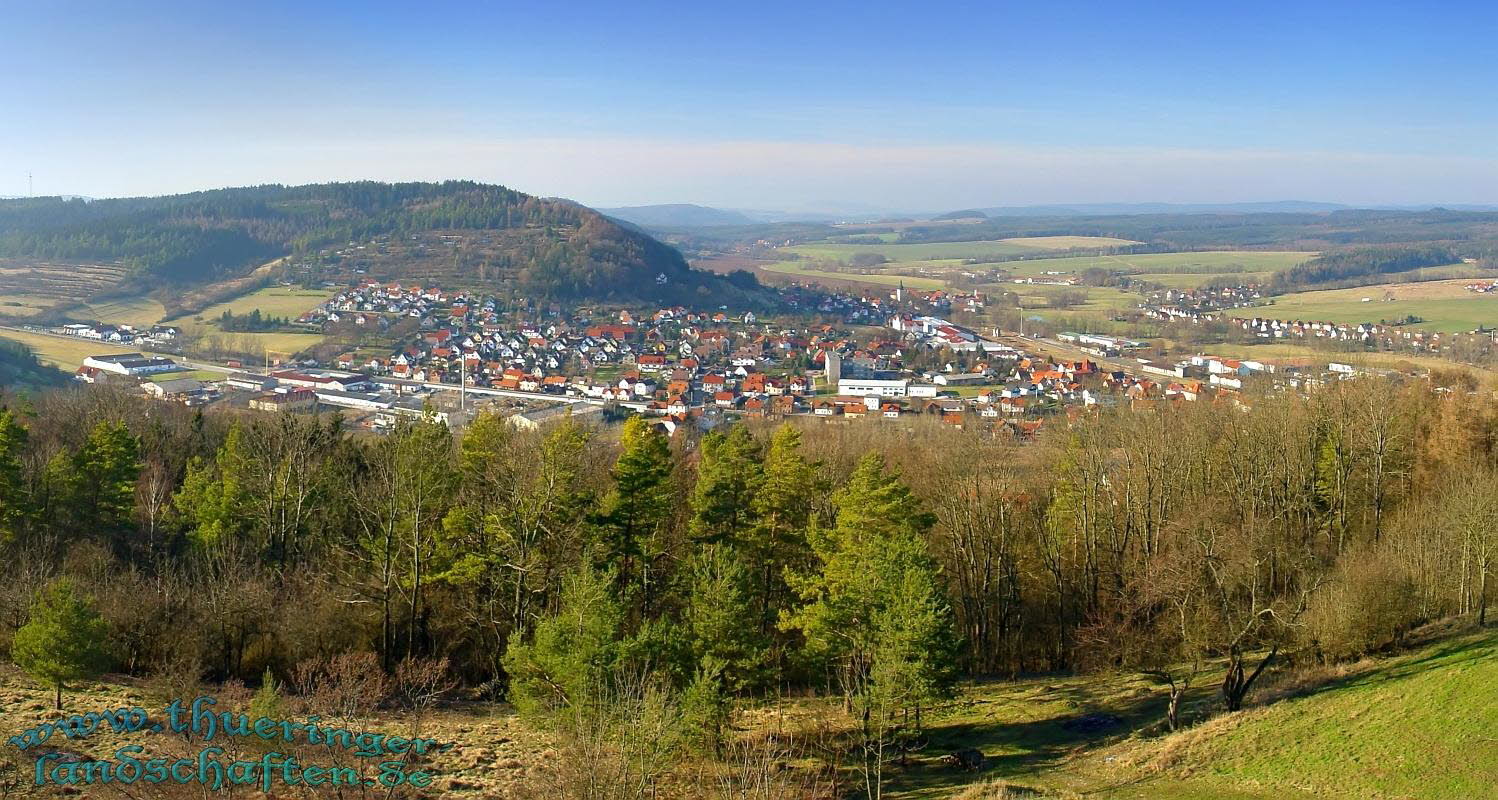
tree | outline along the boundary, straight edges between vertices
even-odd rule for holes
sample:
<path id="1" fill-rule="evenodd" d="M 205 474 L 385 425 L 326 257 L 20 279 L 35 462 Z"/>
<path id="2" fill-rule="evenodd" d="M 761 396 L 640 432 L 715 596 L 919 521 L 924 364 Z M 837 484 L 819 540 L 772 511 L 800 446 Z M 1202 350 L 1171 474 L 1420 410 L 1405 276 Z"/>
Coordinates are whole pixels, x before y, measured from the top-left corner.
<path id="1" fill-rule="evenodd" d="M 572 706 L 589 703 L 608 688 L 619 656 L 619 638 L 623 622 L 622 609 L 611 593 L 612 575 L 585 566 L 564 578 L 559 607 L 556 613 L 540 620 L 535 627 L 533 640 L 526 642 L 519 631 L 512 635 L 504 659 L 504 666 L 510 677 L 509 699 L 523 715 L 544 720 Z"/>
<path id="2" fill-rule="evenodd" d="M 31 512 L 31 500 L 26 490 L 24 473 L 21 458 L 28 439 L 28 431 L 19 424 L 9 409 L 0 409 L 0 541 L 13 540 Z"/>
<path id="3" fill-rule="evenodd" d="M 689 527 L 690 534 L 699 542 L 718 543 L 739 541 L 749 536 L 752 527 L 755 495 L 760 486 L 762 473 L 760 446 L 744 425 L 736 425 L 726 434 L 712 432 L 703 437 L 700 443 L 701 458 L 691 498 L 692 516 Z"/>
<path id="4" fill-rule="evenodd" d="M 55 492 L 54 506 L 62 520 L 73 528 L 73 532 L 85 531 L 112 534 L 127 528 L 131 519 L 135 495 L 135 485 L 140 471 L 139 440 L 131 434 L 121 421 L 101 421 L 92 428 L 84 444 L 69 457 L 57 457 L 49 466 L 48 482 Z"/>
<path id="5" fill-rule="evenodd" d="M 52 582 L 38 594 L 31 607 L 28 622 L 16 632 L 11 653 L 17 665 L 34 677 L 53 685 L 56 692 L 56 709 L 62 709 L 62 692 L 67 682 L 95 678 L 103 672 L 109 661 L 106 645 L 108 626 L 93 606 L 92 599 L 78 591 L 70 579 L 60 578 Z"/>
<path id="6" fill-rule="evenodd" d="M 196 457 L 189 462 L 183 484 L 173 501 L 178 511 L 192 526 L 188 536 L 196 545 L 208 546 L 249 535 L 252 519 L 250 515 L 251 502 L 237 467 L 245 463 L 244 448 L 244 429 L 236 424 L 230 429 L 227 439 L 213 460 L 208 462 Z"/>
<path id="7" fill-rule="evenodd" d="M 767 644 L 757 624 L 757 610 L 750 600 L 752 589 L 751 575 L 734 548 L 728 545 L 709 545 L 696 554 L 693 560 L 687 604 L 686 622 L 699 670 L 718 681 L 730 692 L 738 692 L 759 684 L 764 678 Z"/>
<path id="8" fill-rule="evenodd" d="M 764 635 L 772 634 L 781 611 L 789 607 L 791 596 L 785 581 L 785 570 L 806 568 L 811 557 L 805 534 L 812 518 L 813 501 L 819 488 L 816 468 L 807 462 L 801 453 L 802 435 L 798 428 L 786 423 L 775 431 L 764 459 L 762 484 L 753 497 L 754 527 L 744 550 L 757 572 L 756 603 L 760 612 L 759 624 Z"/>
<path id="9" fill-rule="evenodd" d="M 611 472 L 614 485 L 592 518 L 596 559 L 616 573 L 621 589 L 636 596 L 630 599 L 638 605 L 641 619 L 650 615 L 658 589 L 653 568 L 662 554 L 662 536 L 673 511 L 672 472 L 671 454 L 665 438 L 652 430 L 644 418 L 632 417 L 624 423 L 620 439 L 621 453 Z"/>
<path id="10" fill-rule="evenodd" d="M 873 452 L 861 459 L 846 485 L 833 497 L 838 516 L 831 530 L 812 529 L 809 538 L 819 569 L 792 577 L 792 585 L 805 603 L 783 617 L 782 626 L 800 631 L 806 638 L 808 653 L 835 671 L 847 707 L 860 719 L 865 774 L 870 796 L 877 796 L 897 714 L 915 710 L 915 726 L 920 726 L 920 708 L 949 690 L 955 678 L 955 647 L 950 609 L 942 595 L 935 566 L 922 537 L 935 521 L 894 473 L 886 470 L 883 456 Z"/>

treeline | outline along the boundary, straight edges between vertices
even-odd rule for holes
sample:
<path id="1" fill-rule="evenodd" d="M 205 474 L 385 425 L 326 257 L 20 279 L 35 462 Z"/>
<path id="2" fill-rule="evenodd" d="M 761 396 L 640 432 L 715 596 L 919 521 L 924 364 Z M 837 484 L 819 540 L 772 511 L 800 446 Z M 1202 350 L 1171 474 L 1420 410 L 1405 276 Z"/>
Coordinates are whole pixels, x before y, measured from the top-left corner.
<path id="1" fill-rule="evenodd" d="M 9 339 L 0 338 L 0 386 L 7 387 L 13 390 L 31 390 L 63 386 L 68 382 L 69 376 L 57 368 L 41 363 L 32 349 L 26 344 Z"/>
<path id="2" fill-rule="evenodd" d="M 123 262 L 139 277 L 162 283 L 199 283 L 232 276 L 272 258 L 386 236 L 399 237 L 430 230 L 494 230 L 516 232 L 507 242 L 506 262 L 513 265 L 524 291 L 550 297 L 667 296 L 696 298 L 698 290 L 724 289 L 715 276 L 690 270 L 679 253 L 644 234 L 621 227 L 593 211 L 571 202 L 534 197 L 499 186 L 464 181 L 390 184 L 369 181 L 292 187 L 272 185 L 159 197 L 85 201 L 50 198 L 0 201 L 0 256 L 37 259 Z"/>
<path id="3" fill-rule="evenodd" d="M 1422 246 L 1402 246 L 1359 248 L 1328 253 L 1286 270 L 1275 273 L 1271 280 L 1271 287 L 1282 291 L 1337 282 L 1354 281 L 1370 276 L 1378 276 L 1428 267 L 1451 265 L 1462 262 L 1463 255 L 1448 247 L 1432 245 Z"/>
<path id="4" fill-rule="evenodd" d="M 1 643 L 27 619 L 33 595 L 61 573 L 89 589 L 106 624 L 115 667 L 130 674 L 252 679 L 346 652 L 369 653 L 388 671 L 409 658 L 446 657 L 456 678 L 513 701 L 529 716 L 574 736 L 612 709 L 670 708 L 685 738 L 711 751 L 720 746 L 735 702 L 807 689 L 837 694 L 853 715 L 863 773 L 877 781 L 880 766 L 918 738 L 921 716 L 962 678 L 1061 670 L 1143 670 L 1159 676 L 1175 699 L 1223 662 L 1222 707 L 1239 709 L 1269 664 L 1351 658 L 1390 646 L 1421 621 L 1464 613 L 1484 622 L 1498 546 L 1498 413 L 1487 396 L 1371 379 L 1335 385 L 1312 397 L 1258 398 L 1250 414 L 1225 404 L 1164 405 L 1100 412 L 1052 424 L 1035 443 L 1018 443 L 935 426 L 737 424 L 722 432 L 667 438 L 635 418 L 616 432 L 563 423 L 543 433 L 519 432 L 497 416 L 482 416 L 457 437 L 437 422 L 410 421 L 380 439 L 348 435 L 334 416 L 222 416 L 139 402 L 103 389 L 55 392 L 0 415 Z"/>
<path id="5" fill-rule="evenodd" d="M 290 327 L 290 322 L 288 318 L 263 315 L 257 307 L 246 314 L 235 316 L 232 311 L 226 309 L 220 316 L 217 321 L 218 328 L 225 332 L 261 332 L 281 330 Z"/>

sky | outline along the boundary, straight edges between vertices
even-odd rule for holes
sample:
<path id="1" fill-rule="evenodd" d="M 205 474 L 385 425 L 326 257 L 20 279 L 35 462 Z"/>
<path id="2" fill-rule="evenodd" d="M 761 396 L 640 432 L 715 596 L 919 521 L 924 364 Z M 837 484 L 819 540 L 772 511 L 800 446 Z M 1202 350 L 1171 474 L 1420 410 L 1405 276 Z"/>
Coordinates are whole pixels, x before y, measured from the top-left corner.
<path id="1" fill-rule="evenodd" d="M 689 2 L 384 2 L 380 0 L 215 2 L 0 0 L 0 195 L 42 194 L 151 195 L 235 185 L 365 179 L 400 180 L 475 179 L 600 206 L 687 202 L 746 209 L 909 211 L 1076 202 L 1231 202 L 1297 199 L 1357 204 L 1498 203 L 1498 4 L 1487 2 L 1017 2 Z"/>

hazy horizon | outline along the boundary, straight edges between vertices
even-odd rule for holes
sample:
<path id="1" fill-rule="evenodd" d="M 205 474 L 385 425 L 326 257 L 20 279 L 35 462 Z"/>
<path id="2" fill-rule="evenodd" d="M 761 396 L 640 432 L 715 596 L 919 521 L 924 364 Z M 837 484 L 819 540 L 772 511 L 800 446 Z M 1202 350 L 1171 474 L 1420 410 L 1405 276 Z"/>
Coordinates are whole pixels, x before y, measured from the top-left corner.
<path id="1" fill-rule="evenodd" d="M 23 1 L 10 6 L 1 35 L 0 195 L 28 195 L 28 171 L 39 195 L 136 196 L 265 183 L 466 178 L 605 207 L 675 203 L 753 209 L 868 208 L 871 212 L 1086 203 L 1236 203 L 1299 199 L 1359 206 L 1498 203 L 1498 113 L 1483 62 L 1450 35 L 1457 18 L 1466 42 L 1498 29 L 1498 8 L 1466 3 L 1436 14 L 1399 4 L 1265 4 L 1229 10 L 1174 3 L 1119 14 L 1106 3 L 1062 8 L 959 6 L 915 12 L 892 4 L 804 7 L 767 2 L 750 14 L 686 4 L 576 4 L 564 17 L 542 8 L 470 8 L 463 4 L 266 3 L 239 8 L 156 1 L 133 5 Z"/>

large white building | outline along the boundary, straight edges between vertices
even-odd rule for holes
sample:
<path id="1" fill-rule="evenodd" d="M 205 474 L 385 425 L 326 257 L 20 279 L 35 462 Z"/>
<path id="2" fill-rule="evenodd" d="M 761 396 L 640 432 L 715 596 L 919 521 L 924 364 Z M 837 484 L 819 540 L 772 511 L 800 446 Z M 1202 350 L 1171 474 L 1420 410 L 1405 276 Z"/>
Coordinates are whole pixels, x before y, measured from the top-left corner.
<path id="1" fill-rule="evenodd" d="M 862 396 L 875 395 L 887 397 L 902 397 L 908 394 L 909 380 L 892 380 L 845 378 L 838 382 L 838 393 L 842 395 L 855 396 Z"/>
<path id="2" fill-rule="evenodd" d="M 180 367 L 169 359 L 137 353 L 130 354 L 87 356 L 82 365 L 107 372 L 131 376 L 147 375 L 176 370 Z"/>

